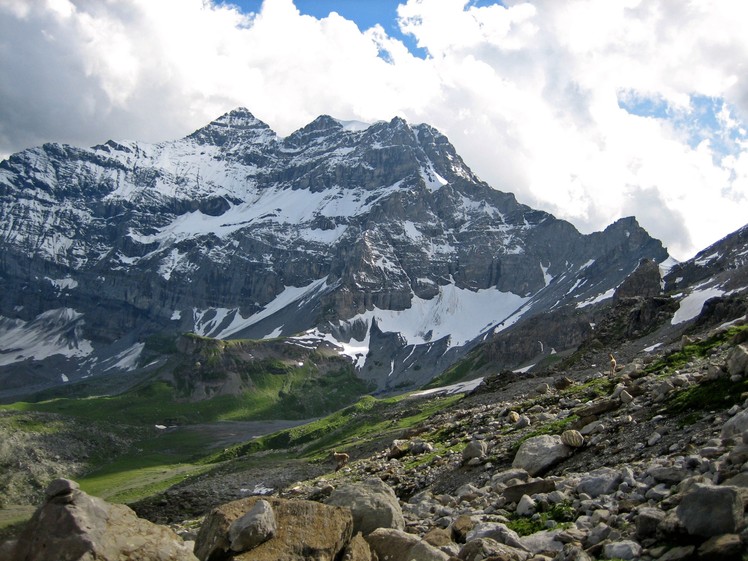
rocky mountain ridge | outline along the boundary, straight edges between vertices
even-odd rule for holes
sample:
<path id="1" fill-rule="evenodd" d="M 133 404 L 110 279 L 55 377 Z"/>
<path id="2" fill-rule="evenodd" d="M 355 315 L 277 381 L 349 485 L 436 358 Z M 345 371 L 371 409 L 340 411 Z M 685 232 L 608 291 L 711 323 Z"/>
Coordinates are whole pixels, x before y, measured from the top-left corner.
<path id="1" fill-rule="evenodd" d="M 343 123 L 325 115 L 283 139 L 245 109 L 236 109 L 183 139 L 153 145 L 110 141 L 87 150 L 53 143 L 23 151 L 0 163 L 0 380 L 6 394 L 113 372 L 139 371 L 144 342 L 151 334 L 192 332 L 218 338 L 295 336 L 302 333 L 336 344 L 355 364 L 360 376 L 383 389 L 419 386 L 441 372 L 480 339 L 508 329 L 525 318 L 570 304 L 593 302 L 610 294 L 643 258 L 665 261 L 668 252 L 631 218 L 621 219 L 602 232 L 583 236 L 570 224 L 516 202 L 515 196 L 491 188 L 476 177 L 441 133 L 427 125 L 411 125 L 399 118 L 370 125 Z"/>

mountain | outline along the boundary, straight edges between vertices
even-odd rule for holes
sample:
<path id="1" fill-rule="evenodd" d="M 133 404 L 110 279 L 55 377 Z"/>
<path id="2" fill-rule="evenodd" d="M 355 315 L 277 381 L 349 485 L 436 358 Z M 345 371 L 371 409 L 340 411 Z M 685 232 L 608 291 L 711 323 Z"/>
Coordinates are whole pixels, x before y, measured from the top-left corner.
<path id="1" fill-rule="evenodd" d="M 665 262 L 668 252 L 632 218 L 621 219 L 600 232 L 583 236 L 569 223 L 519 203 L 513 195 L 490 187 L 471 171 L 445 136 L 427 124 L 412 125 L 400 118 L 368 125 L 321 117 L 283 139 L 245 109 L 236 109 L 184 138 L 157 144 L 111 141 L 86 149 L 52 143 L 20 152 L 0 163 L 0 387 L 6 396 L 89 377 L 154 370 L 162 364 L 143 353 L 150 337 L 191 332 L 216 339 L 284 337 L 291 345 L 334 345 L 353 362 L 358 376 L 384 390 L 413 387 L 429 381 L 480 342 L 517 328 L 548 312 L 572 319 L 573 330 L 554 325 L 533 334 L 535 348 L 495 365 L 513 368 L 529 357 L 575 347 L 589 333 L 588 307 L 608 298 L 643 259 Z"/>

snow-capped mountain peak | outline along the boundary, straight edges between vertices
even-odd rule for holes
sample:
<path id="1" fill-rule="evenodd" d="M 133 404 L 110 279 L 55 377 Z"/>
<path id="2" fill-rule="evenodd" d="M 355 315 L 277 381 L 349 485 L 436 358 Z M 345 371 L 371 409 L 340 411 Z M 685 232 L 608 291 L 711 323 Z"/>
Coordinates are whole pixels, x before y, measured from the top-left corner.
<path id="1" fill-rule="evenodd" d="M 427 124 L 411 125 L 399 117 L 366 125 L 346 123 L 324 114 L 283 139 L 245 109 L 239 107 L 182 139 L 155 144 L 108 141 L 89 150 L 54 144 L 23 151 L 0 164 L 0 228 L 3 295 L 0 300 L 0 346 L 3 340 L 3 324 L 26 336 L 49 310 L 67 309 L 75 318 L 75 341 L 91 341 L 68 356 L 68 379 L 100 373 L 104 359 L 126 353 L 150 334 L 193 331 L 213 337 L 249 337 L 290 336 L 311 330 L 355 352 L 360 375 L 383 387 L 418 384 L 429 379 L 480 339 L 545 310 L 598 298 L 613 291 L 644 257 L 663 262 L 668 253 L 632 219 L 621 220 L 603 232 L 582 236 L 572 225 L 518 203 L 513 195 L 493 189 L 475 176 L 443 134 Z M 2 347 L 10 375 L 30 356 Z M 70 279 L 56 285 L 44 279 Z"/>

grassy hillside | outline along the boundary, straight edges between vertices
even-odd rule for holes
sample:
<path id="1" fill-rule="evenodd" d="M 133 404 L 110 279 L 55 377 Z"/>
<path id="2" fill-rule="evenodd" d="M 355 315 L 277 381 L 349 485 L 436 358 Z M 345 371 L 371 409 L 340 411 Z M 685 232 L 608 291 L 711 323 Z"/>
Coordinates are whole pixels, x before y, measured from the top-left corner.
<path id="1" fill-rule="evenodd" d="M 67 384 L 57 391 L 63 395 L 43 399 L 55 394 L 48 392 L 35 400 L 0 406 L 0 465 L 11 473 L 18 469 L 19 478 L 9 477 L 0 507 L 34 504 L 40 500 L 47 482 L 58 476 L 77 479 L 85 491 L 116 501 L 128 501 L 143 497 L 174 484 L 187 476 L 212 468 L 202 458 L 224 448 L 215 431 L 205 431 L 204 424 L 276 419 L 297 420 L 318 418 L 354 403 L 371 389 L 355 375 L 352 365 L 331 348 L 305 348 L 282 340 L 256 341 L 246 340 L 222 341 L 189 335 L 173 341 L 156 340 L 150 344 L 147 360 L 160 357 L 164 366 L 147 378 L 139 380 L 127 390 L 119 394 L 80 396 L 87 390 L 105 387 L 85 381 L 81 385 Z M 65 462 L 65 453 L 75 449 L 77 458 Z M 26 452 L 33 453 L 25 463 L 16 461 L 18 457 L 26 458 Z"/>

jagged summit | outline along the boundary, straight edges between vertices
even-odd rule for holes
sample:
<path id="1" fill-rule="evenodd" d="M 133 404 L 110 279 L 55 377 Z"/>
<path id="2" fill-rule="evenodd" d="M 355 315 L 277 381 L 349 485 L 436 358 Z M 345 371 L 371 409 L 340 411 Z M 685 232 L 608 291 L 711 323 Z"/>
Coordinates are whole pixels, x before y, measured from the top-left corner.
<path id="1" fill-rule="evenodd" d="M 193 139 L 202 144 L 209 144 L 221 147 L 229 147 L 239 144 L 260 144 L 275 141 L 276 135 L 268 125 L 254 116 L 247 108 L 239 107 L 223 115 L 206 126 L 196 131 L 187 137 Z"/>

